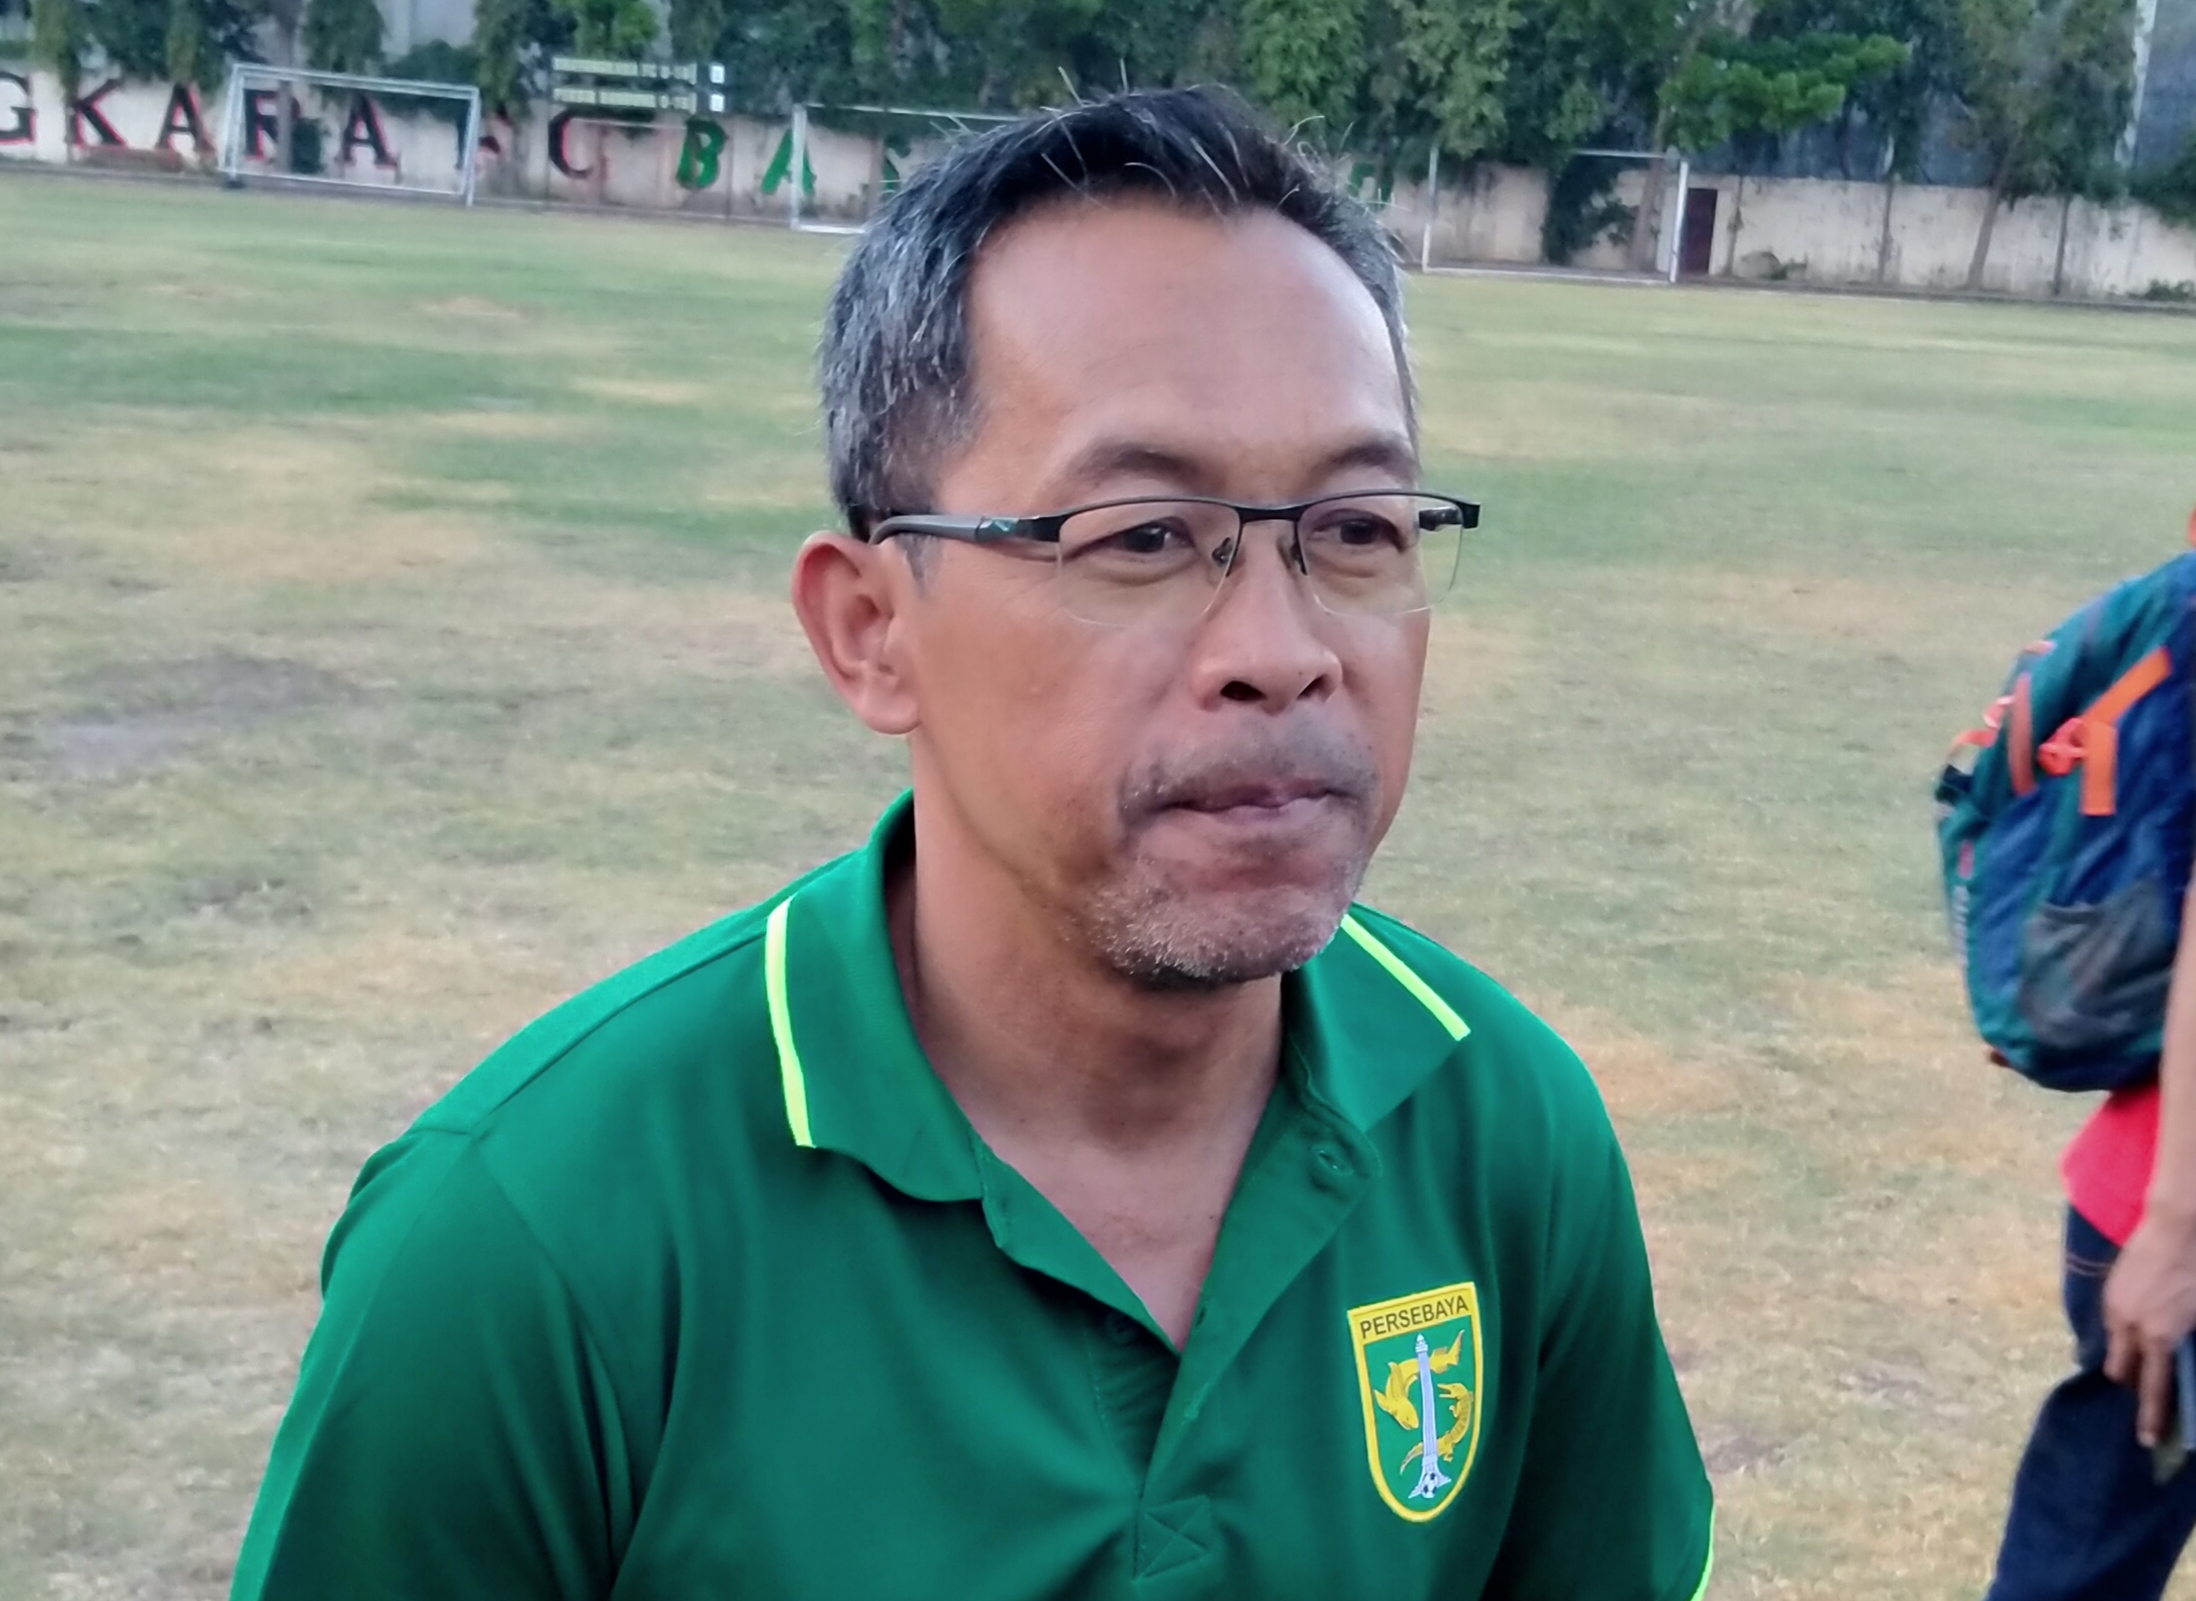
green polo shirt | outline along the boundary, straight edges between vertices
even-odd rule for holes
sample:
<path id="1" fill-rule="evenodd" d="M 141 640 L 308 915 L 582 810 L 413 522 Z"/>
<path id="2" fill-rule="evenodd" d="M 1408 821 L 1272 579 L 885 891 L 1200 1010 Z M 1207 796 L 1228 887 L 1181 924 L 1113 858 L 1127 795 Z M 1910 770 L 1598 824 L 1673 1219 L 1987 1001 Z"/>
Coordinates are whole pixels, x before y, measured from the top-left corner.
<path id="1" fill-rule="evenodd" d="M 1041 1598 L 1545 1598 L 1562 1601 L 1694 1601 L 1710 1567 L 1711 1494 L 1659 1332 L 1628 1176 L 1596 1089 L 1569 1049 L 1500 988 L 1429 941 L 1367 910 L 1285 985 L 1285 1069 L 1237 1185 L 1187 1345 L 1176 1351 L 1128 1287 L 1055 1208 L 979 1139 L 925 1059 L 905 1012 L 883 916 L 884 863 L 911 821 L 903 800 L 865 848 L 587 992 L 517 1035 L 366 1166 L 327 1248 L 323 1309 L 242 1550 L 233 1594 L 244 1601 L 732 1601 L 1037 1601 Z"/>

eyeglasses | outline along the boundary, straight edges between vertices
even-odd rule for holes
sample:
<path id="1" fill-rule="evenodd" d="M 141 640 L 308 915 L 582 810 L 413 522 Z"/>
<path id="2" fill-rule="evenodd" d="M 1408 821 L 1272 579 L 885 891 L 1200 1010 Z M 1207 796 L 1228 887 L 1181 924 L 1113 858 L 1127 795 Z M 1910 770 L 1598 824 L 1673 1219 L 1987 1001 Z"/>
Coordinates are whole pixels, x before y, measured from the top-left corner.
<path id="1" fill-rule="evenodd" d="M 1098 503 L 1038 516 L 969 518 L 913 513 L 873 513 L 856 518 L 872 544 L 900 535 L 936 536 L 1001 548 L 1055 563 L 1060 604 L 1068 614 L 1090 623 L 1118 626 L 1160 621 L 1193 621 L 1211 607 L 1222 583 L 1240 558 L 1245 528 L 1253 522 L 1284 522 L 1290 528 L 1281 552 L 1324 610 L 1341 615 L 1396 616 L 1429 609 L 1455 580 L 1464 532 L 1479 526 L 1479 506 L 1449 496 L 1378 490 L 1337 495 L 1286 505 L 1241 504 L 1204 496 L 1144 497 Z"/>

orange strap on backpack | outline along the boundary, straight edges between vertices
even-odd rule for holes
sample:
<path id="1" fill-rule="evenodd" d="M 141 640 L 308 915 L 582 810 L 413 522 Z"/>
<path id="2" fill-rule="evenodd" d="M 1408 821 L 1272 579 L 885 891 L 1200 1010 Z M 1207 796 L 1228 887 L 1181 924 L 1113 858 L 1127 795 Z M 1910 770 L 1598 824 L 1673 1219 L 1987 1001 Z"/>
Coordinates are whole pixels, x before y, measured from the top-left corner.
<path id="1" fill-rule="evenodd" d="M 2111 816 L 2116 809 L 2116 755 L 2118 723 L 2128 709 L 2171 677 L 2171 662 L 2162 645 L 2137 661 L 2083 713 L 2066 721 L 2036 753 L 2036 762 L 2049 775 L 2061 778 L 2082 767 L 2081 811 L 2084 816 Z"/>

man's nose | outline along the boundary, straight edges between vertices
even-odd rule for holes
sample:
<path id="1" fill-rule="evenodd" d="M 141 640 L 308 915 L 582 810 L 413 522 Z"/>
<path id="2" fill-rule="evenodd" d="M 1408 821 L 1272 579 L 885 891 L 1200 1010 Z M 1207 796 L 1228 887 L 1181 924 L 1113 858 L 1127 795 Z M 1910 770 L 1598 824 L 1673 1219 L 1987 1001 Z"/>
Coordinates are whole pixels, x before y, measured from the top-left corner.
<path id="1" fill-rule="evenodd" d="M 1271 519 L 1245 525 L 1233 560 L 1199 632 L 1192 663 L 1192 687 L 1201 700 L 1223 699 L 1257 703 L 1279 711 L 1308 696 L 1316 698 L 1332 692 L 1340 683 L 1342 661 L 1328 637 L 1333 621 L 1318 603 L 1299 559 L 1295 527 L 1285 520 Z"/>

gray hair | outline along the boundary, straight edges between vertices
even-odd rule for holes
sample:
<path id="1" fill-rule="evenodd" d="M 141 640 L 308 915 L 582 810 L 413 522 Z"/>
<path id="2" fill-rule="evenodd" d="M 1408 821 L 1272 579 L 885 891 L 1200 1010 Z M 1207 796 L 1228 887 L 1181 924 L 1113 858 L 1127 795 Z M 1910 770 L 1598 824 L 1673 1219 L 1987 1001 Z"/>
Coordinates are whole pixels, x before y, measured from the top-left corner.
<path id="1" fill-rule="evenodd" d="M 925 510 L 941 460 L 969 440 L 976 424 L 966 312 L 971 267 L 986 240 L 1019 216 L 1062 196 L 1154 195 L 1220 216 L 1269 209 L 1331 247 L 1369 291 L 1388 327 L 1408 408 L 1414 398 L 1403 330 L 1401 281 L 1393 244 L 1371 213 L 1229 90 L 1129 91 L 1024 118 L 954 142 L 884 204 L 851 253 L 829 302 L 818 354 L 831 493 L 858 534 L 868 514 Z"/>

